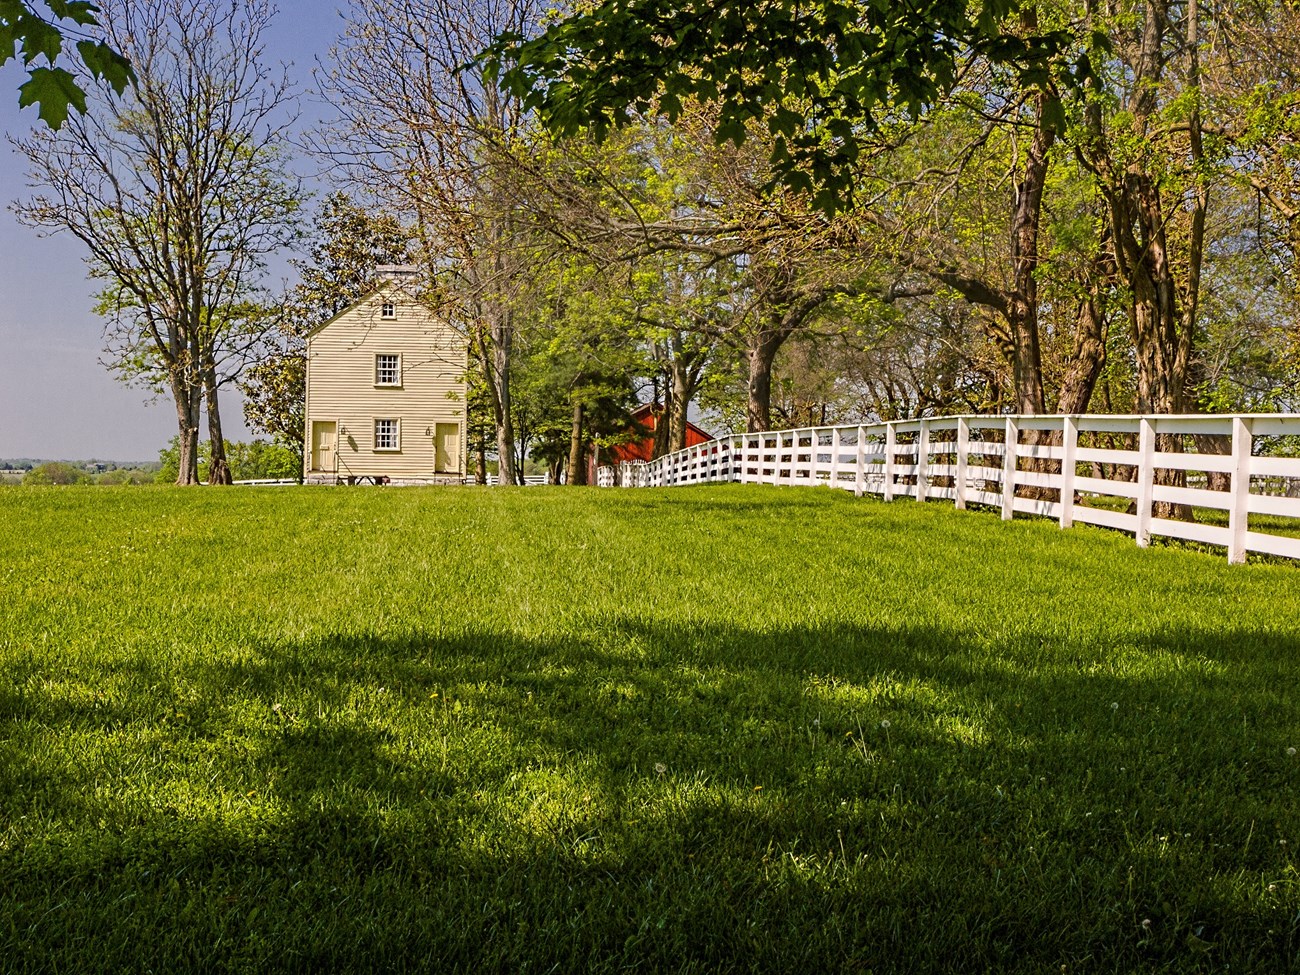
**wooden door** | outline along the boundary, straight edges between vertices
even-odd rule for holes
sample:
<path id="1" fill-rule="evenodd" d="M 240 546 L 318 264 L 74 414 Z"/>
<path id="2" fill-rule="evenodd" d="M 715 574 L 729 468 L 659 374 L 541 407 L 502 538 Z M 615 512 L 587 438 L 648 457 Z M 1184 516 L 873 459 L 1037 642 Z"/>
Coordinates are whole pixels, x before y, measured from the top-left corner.
<path id="1" fill-rule="evenodd" d="M 435 430 L 435 471 L 442 473 L 460 472 L 459 429 L 459 425 L 452 423 L 437 423 Z"/>
<path id="2" fill-rule="evenodd" d="M 336 421 L 315 421 L 312 425 L 312 446 L 311 467 L 312 471 L 336 472 L 335 454 L 336 444 Z"/>

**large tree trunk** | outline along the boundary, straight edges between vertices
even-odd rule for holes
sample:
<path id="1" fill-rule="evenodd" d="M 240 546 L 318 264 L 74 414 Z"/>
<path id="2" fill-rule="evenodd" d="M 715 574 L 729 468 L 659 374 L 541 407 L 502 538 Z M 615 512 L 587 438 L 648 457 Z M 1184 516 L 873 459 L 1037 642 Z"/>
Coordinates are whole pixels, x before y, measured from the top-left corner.
<path id="1" fill-rule="evenodd" d="M 183 365 L 178 364 L 169 369 L 169 379 L 178 420 L 178 471 L 176 484 L 186 486 L 199 484 L 198 467 L 200 411 L 201 396 L 198 387 L 190 381 Z"/>
<path id="2" fill-rule="evenodd" d="M 473 344 L 482 368 L 492 410 L 498 459 L 497 486 L 516 483 L 514 431 L 511 413 L 509 374 L 513 331 L 508 310 L 489 305 L 482 309 L 482 320 L 473 333 Z"/>
<path id="3" fill-rule="evenodd" d="M 499 465 L 498 484 L 514 484 L 517 480 L 515 460 L 515 442 L 511 409 L 509 376 L 513 334 L 510 312 L 498 311 L 492 330 L 492 369 L 489 377 L 493 390 L 493 399 L 496 410 L 497 442 Z"/>
<path id="4" fill-rule="evenodd" d="M 1039 262 L 1038 242 L 1042 201 L 1049 161 L 1048 154 L 1056 132 L 1043 121 L 1044 96 L 1039 96 L 1036 105 L 1037 124 L 1022 179 L 1016 188 L 1011 234 L 1013 286 L 1007 300 L 1007 315 L 1013 350 L 1013 381 L 1018 414 L 1038 414 L 1044 411 L 1044 395 L 1038 320 L 1037 273 Z M 1021 15 L 1028 28 L 1035 29 L 1037 22 L 1036 13 L 1030 4 Z"/>
<path id="5" fill-rule="evenodd" d="M 210 450 L 208 485 L 229 485 L 234 482 L 227 460 L 221 423 L 215 363 L 206 354 L 202 370 L 203 392 L 206 401 Z"/>
<path id="6" fill-rule="evenodd" d="M 774 359 L 784 340 L 773 336 L 767 331 L 758 335 L 747 350 L 748 368 L 747 407 L 746 413 L 747 433 L 764 432 L 771 429 L 771 376 Z"/>
<path id="7" fill-rule="evenodd" d="M 583 444 L 583 405 L 579 396 L 575 394 L 573 400 L 567 483 L 571 486 L 581 486 L 586 484 Z"/>
<path id="8" fill-rule="evenodd" d="M 651 415 L 654 425 L 653 450 L 652 459 L 657 459 L 672 451 L 671 425 L 669 417 L 673 407 L 673 396 L 671 384 L 667 383 L 665 388 L 663 404 L 660 408 L 656 402 L 652 407 Z"/>
<path id="9" fill-rule="evenodd" d="M 1076 320 L 1071 358 L 1058 393 L 1056 412 L 1069 415 L 1087 413 L 1093 393 L 1106 362 L 1106 322 L 1100 299 L 1101 278 L 1095 276 L 1087 294 L 1080 302 Z"/>
<path id="10" fill-rule="evenodd" d="M 687 444 L 687 421 L 689 405 L 695 394 L 689 373 L 689 366 L 680 355 L 674 357 L 672 365 L 672 375 L 673 391 L 670 410 L 668 414 L 669 426 L 669 446 L 671 451 L 683 450 Z"/>

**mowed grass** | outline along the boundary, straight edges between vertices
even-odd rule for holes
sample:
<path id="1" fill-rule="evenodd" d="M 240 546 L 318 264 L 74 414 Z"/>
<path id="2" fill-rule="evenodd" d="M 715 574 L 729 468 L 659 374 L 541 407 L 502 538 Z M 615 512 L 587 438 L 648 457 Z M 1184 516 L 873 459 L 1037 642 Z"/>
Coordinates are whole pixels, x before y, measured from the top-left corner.
<path id="1" fill-rule="evenodd" d="M 1129 536 L 900 501 L 889 505 L 822 490 L 725 487 L 665 490 L 13 489 L 0 492 L 0 971 L 469 971 L 1276 972 L 1300 968 L 1300 566 L 1228 566 L 1224 557 L 1163 547 L 1138 550 Z"/>

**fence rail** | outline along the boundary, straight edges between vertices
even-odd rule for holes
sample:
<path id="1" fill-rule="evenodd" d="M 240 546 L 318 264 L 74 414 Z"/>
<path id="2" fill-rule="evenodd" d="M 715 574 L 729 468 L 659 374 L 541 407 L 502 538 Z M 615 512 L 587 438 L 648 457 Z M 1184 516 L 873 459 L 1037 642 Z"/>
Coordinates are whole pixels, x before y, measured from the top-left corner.
<path id="1" fill-rule="evenodd" d="M 1300 559 L 1300 522 L 1300 414 L 1167 416 L 961 416 L 858 425 L 831 426 L 733 435 L 686 448 L 651 462 L 632 462 L 599 471 L 600 486 L 655 487 L 721 482 L 827 486 L 892 499 L 949 500 L 960 510 L 976 504 L 998 508 L 1004 521 L 1021 514 L 1054 518 L 1065 529 L 1077 521 L 1130 532 L 1144 548 L 1155 535 L 1226 546 L 1230 563 L 1244 562 L 1248 551 Z M 1193 509 L 1202 509 L 1202 520 L 1189 520 Z"/>

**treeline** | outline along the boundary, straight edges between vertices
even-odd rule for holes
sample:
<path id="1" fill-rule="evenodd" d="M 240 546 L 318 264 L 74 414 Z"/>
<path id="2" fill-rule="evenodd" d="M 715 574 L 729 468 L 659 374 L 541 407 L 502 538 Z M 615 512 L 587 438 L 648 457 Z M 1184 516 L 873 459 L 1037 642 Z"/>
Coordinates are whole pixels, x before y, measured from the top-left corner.
<path id="1" fill-rule="evenodd" d="M 974 20 L 932 3 L 882 25 L 867 5 L 811 3 L 807 17 L 782 20 L 784 7 L 686 4 L 666 14 L 647 0 L 597 4 L 557 22 L 535 0 L 350 0 L 345 30 L 318 79 L 330 120 L 307 137 L 340 189 L 316 211 L 296 289 L 276 300 L 239 280 L 216 305 L 192 298 L 225 371 L 206 368 L 203 338 L 184 362 L 197 378 L 189 399 L 176 396 L 183 430 L 195 431 L 198 400 L 214 415 L 218 385 L 242 382 L 252 425 L 300 452 L 303 335 L 373 285 L 379 263 L 421 264 L 429 306 L 466 330 L 471 352 L 470 443 L 480 473 L 495 464 L 509 482 L 530 462 L 578 473 L 585 455 L 629 436 L 628 411 L 640 401 L 658 405 L 657 452 L 682 446 L 691 410 L 721 431 L 970 412 L 1190 412 L 1294 409 L 1300 371 L 1300 9 L 1282 0 L 1093 3 L 1064 0 L 990 9 Z M 175 347 L 107 259 L 100 259 L 125 367 L 176 383 L 163 347 Z M 260 248 L 301 238 L 296 201 L 268 168 L 240 274 L 257 270 Z M 934 51 L 918 46 L 938 15 L 957 16 Z M 183 431 L 180 481 L 199 462 Z M 253 126 L 274 160 L 281 129 Z M 265 3 L 244 0 L 233 8 L 261 24 Z M 891 61 L 869 56 L 895 42 L 913 53 Z M 661 15 L 677 27 L 672 46 L 651 27 Z M 268 74 L 263 97 L 278 105 L 285 89 Z M 841 44 L 798 33 L 833 26 Z M 148 307 L 165 319 L 177 303 L 169 297 Z M 158 37 L 180 29 L 161 16 Z"/>
<path id="2" fill-rule="evenodd" d="M 132 467 L 52 461 L 31 463 L 23 470 L 16 466 L 0 474 L 0 484 L 19 484 L 33 486 L 176 484 L 180 462 L 180 448 L 178 439 L 174 437 L 170 444 L 162 449 L 157 463 Z M 301 466 L 294 452 L 269 441 L 255 440 L 249 442 L 225 442 L 223 453 L 233 481 L 274 479 L 278 480 L 301 479 Z M 199 451 L 199 474 L 206 478 L 211 460 L 210 444 L 203 442 Z"/>
<path id="3" fill-rule="evenodd" d="M 596 139 L 580 124 L 560 138 L 538 122 L 536 90 L 503 84 L 476 54 L 501 34 L 534 36 L 542 10 L 526 0 L 481 9 L 437 0 L 357 1 L 325 91 L 340 119 L 321 142 L 355 189 L 402 217 L 430 270 L 430 299 L 470 330 L 479 398 L 479 443 L 503 456 L 568 451 L 626 429 L 616 407 L 653 398 L 669 417 L 659 449 L 681 446 L 687 409 L 700 408 L 722 428 L 747 429 L 964 412 L 1178 412 L 1292 409 L 1300 380 L 1300 12 L 1287 3 L 1073 5 L 1033 3 L 1000 28 L 1008 43 L 1051 34 L 1055 44 L 1034 71 L 998 58 L 996 48 L 955 52 L 953 81 L 918 111 L 827 123 L 815 148 L 791 162 L 797 133 L 808 131 L 815 99 L 784 91 L 741 132 L 728 129 L 736 95 L 684 98 L 663 74 L 658 97 L 642 97 Z M 599 103 L 602 56 L 624 66 L 653 63 L 654 51 L 609 55 L 597 42 L 619 26 L 600 15 L 556 28 L 556 57 L 528 77 L 531 85 L 580 83 L 552 65 L 594 30 L 585 95 Z"/>

